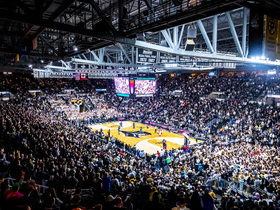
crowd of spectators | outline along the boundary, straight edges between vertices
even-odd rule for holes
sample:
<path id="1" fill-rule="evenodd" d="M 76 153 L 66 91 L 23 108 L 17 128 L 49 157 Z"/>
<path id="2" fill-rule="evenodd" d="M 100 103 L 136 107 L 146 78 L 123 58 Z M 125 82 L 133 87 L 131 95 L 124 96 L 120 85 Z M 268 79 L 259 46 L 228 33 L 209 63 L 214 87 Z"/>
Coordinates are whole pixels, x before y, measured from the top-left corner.
<path id="1" fill-rule="evenodd" d="M 9 101 L 0 101 L 0 132 L 3 140 L 7 141 L 6 148 L 0 150 L 0 180 L 1 184 L 0 195 L 2 209 L 132 209 L 193 209 L 278 209 L 280 204 L 280 184 L 279 173 L 280 168 L 278 111 L 276 106 L 256 102 L 258 98 L 271 87 L 276 91 L 278 79 L 252 74 L 237 76 L 224 76 L 212 78 L 205 76 L 183 76 L 179 78 L 171 78 L 163 77 L 158 80 L 158 92 L 154 98 L 132 99 L 122 100 L 113 93 L 108 91 L 106 96 L 97 94 L 92 90 L 109 81 L 77 81 L 62 79 L 36 79 L 26 76 L 0 77 L 1 89 L 10 91 L 14 94 Z M 148 120 L 169 125 L 178 124 L 179 127 L 205 136 L 208 140 L 202 144 L 187 146 L 171 151 L 163 150 L 148 157 L 144 152 L 123 144 L 120 140 L 110 137 L 108 133 L 101 130 L 94 132 L 87 127 L 86 123 L 95 123 L 94 119 L 89 122 L 84 118 L 77 118 L 78 113 L 71 104 L 70 97 L 56 95 L 66 89 L 76 89 L 75 94 L 82 92 L 84 101 L 92 101 L 92 107 L 86 112 L 93 118 L 108 120 L 122 116 L 139 120 Z M 213 92 L 223 92 L 223 99 L 209 99 L 208 96 Z M 31 89 L 39 89 L 46 95 L 33 96 L 27 91 Z M 244 191 L 250 188 L 251 185 L 254 190 L 245 196 Z M 174 90 L 181 90 L 182 94 L 178 96 L 172 94 Z M 221 189 L 212 187 L 221 185 Z"/>
<path id="2" fill-rule="evenodd" d="M 179 128 L 211 138 L 212 135 L 223 130 L 223 136 L 220 138 L 226 138 L 232 140 L 246 139 L 246 141 L 252 141 L 257 138 L 257 140 L 273 144 L 278 142 L 276 136 L 278 132 L 277 126 L 274 126 L 278 119 L 279 114 L 276 108 L 270 105 L 256 103 L 256 99 L 265 91 L 266 87 L 277 86 L 278 81 L 265 76 L 250 75 L 243 75 L 245 76 L 231 77 L 222 76 L 218 78 L 211 78 L 203 76 L 193 77 L 183 77 L 174 79 L 166 77 L 158 81 L 159 85 L 158 96 L 148 100 L 145 98 L 140 99 L 136 98 L 132 99 L 128 99 L 122 102 L 119 109 L 131 116 L 135 117 L 139 120 L 143 119 L 157 123 L 173 126 L 177 124 Z M 206 97 L 213 92 L 217 92 L 222 93 L 219 100 L 213 100 Z M 170 94 L 175 90 L 181 90 L 182 94 L 178 96 Z M 112 96 L 114 105 L 119 103 L 115 96 Z"/>

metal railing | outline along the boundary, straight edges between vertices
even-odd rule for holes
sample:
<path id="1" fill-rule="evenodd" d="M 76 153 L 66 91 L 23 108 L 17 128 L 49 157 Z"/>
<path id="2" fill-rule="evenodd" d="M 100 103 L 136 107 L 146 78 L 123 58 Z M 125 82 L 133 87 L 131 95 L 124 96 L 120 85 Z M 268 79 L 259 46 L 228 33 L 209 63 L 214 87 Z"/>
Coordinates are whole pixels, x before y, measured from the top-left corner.
<path id="1" fill-rule="evenodd" d="M 224 179 L 212 179 L 211 182 L 211 188 L 215 189 L 216 190 L 224 192 L 225 191 L 232 185 L 232 182 L 230 182 Z"/>
<path id="2" fill-rule="evenodd" d="M 44 185 L 41 185 L 37 184 L 39 192 L 39 194 L 44 194 L 49 187 Z M 10 187 L 14 186 L 12 185 L 17 182 L 17 180 L 13 178 L 9 177 L 7 178 L 5 178 L 4 181 L 7 180 L 8 186 Z M 24 181 L 20 182 L 23 183 L 24 183 L 24 184 L 28 182 Z"/>
<path id="3" fill-rule="evenodd" d="M 256 193 L 260 193 L 258 194 L 262 196 L 262 198 L 267 198 L 273 196 L 271 195 L 275 195 L 274 193 L 270 193 L 262 189 L 258 186 L 251 185 L 247 184 L 244 182 L 236 182 L 238 183 L 233 183 L 231 187 L 232 190 L 240 195 L 245 197 L 248 198 L 250 194 L 252 196 Z"/>
<path id="4" fill-rule="evenodd" d="M 39 194 L 41 195 L 45 193 L 48 188 L 49 190 L 49 187 L 45 185 L 43 185 L 35 184 L 38 186 Z M 4 179 L 5 180 L 7 180 L 8 186 L 10 187 L 14 186 L 12 185 L 17 182 L 17 180 L 13 178 L 9 177 Z M 93 194 L 93 192 L 91 188 L 87 188 L 89 189 L 81 189 L 83 195 L 84 194 Z M 67 189 L 67 192 L 71 194 L 74 194 L 76 189 Z M 26 184 L 28 182 L 24 181 L 22 183 Z M 45 182 L 46 184 L 48 183 L 46 182 Z"/>

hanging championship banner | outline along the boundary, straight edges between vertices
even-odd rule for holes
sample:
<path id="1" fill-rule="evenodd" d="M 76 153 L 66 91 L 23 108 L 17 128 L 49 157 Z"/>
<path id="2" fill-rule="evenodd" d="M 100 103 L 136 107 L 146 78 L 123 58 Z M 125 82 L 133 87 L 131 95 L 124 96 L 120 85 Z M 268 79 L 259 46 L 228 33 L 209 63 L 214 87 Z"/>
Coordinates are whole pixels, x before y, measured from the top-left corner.
<path id="1" fill-rule="evenodd" d="M 175 63 L 177 60 L 177 56 L 172 54 L 164 53 L 160 52 L 159 55 L 159 62 L 160 64 L 171 63 Z"/>
<path id="2" fill-rule="evenodd" d="M 276 45 L 276 58 L 279 59 L 280 59 L 280 20 L 278 20 L 277 34 Z"/>
<path id="3" fill-rule="evenodd" d="M 178 62 L 181 64 L 183 64 L 188 63 L 193 61 L 189 58 L 191 57 L 182 56 L 178 56 Z"/>
<path id="4" fill-rule="evenodd" d="M 41 71 L 39 71 L 39 76 L 37 77 L 42 78 L 46 77 L 45 76 L 45 72 Z"/>
<path id="5" fill-rule="evenodd" d="M 265 56 L 272 59 L 276 59 L 276 52 L 277 38 L 278 20 L 268 16 L 266 16 L 265 27 L 266 32 L 265 43 Z"/>
<path id="6" fill-rule="evenodd" d="M 249 31 L 249 57 L 258 56 L 262 56 L 263 52 L 263 36 L 264 20 L 264 16 L 263 12 L 258 11 L 257 9 L 251 8 L 250 12 Z"/>
<path id="7" fill-rule="evenodd" d="M 157 51 L 148 50 L 139 48 L 137 48 L 136 53 L 136 61 L 137 63 L 154 64 L 157 62 Z"/>
<path id="8" fill-rule="evenodd" d="M 73 78 L 73 73 L 59 72 L 45 72 L 45 78 Z"/>

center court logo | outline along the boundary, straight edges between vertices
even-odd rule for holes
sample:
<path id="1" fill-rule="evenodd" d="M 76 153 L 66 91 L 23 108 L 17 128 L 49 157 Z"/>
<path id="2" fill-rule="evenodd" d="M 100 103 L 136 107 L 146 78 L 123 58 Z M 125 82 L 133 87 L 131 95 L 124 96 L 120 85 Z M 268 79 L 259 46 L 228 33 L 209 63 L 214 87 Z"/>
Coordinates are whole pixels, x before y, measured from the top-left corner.
<path id="1" fill-rule="evenodd" d="M 141 136 L 145 136 L 152 135 L 152 134 L 148 132 L 144 132 L 140 133 L 140 131 L 121 131 L 124 135 L 130 137 L 139 138 Z"/>
<path id="2" fill-rule="evenodd" d="M 112 125 L 110 126 L 107 127 L 114 128 L 120 126 L 118 125 Z"/>

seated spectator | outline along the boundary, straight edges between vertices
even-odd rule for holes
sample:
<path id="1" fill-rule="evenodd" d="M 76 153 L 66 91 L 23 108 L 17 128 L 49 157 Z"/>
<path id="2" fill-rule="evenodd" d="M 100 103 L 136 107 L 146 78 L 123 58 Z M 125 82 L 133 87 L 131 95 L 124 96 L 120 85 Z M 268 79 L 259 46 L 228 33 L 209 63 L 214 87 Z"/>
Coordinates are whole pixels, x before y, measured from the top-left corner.
<path id="1" fill-rule="evenodd" d="M 9 193 L 6 198 L 6 199 L 9 203 L 12 199 L 14 201 L 21 199 L 24 195 L 19 192 L 18 191 L 20 187 L 19 183 L 14 183 L 12 187 L 12 192 Z"/>
<path id="2" fill-rule="evenodd" d="M 188 208 L 187 209 L 184 199 L 179 199 L 178 204 L 178 206 L 171 209 L 174 210 L 192 210 Z M 193 207 L 192 209 L 194 209 Z"/>

